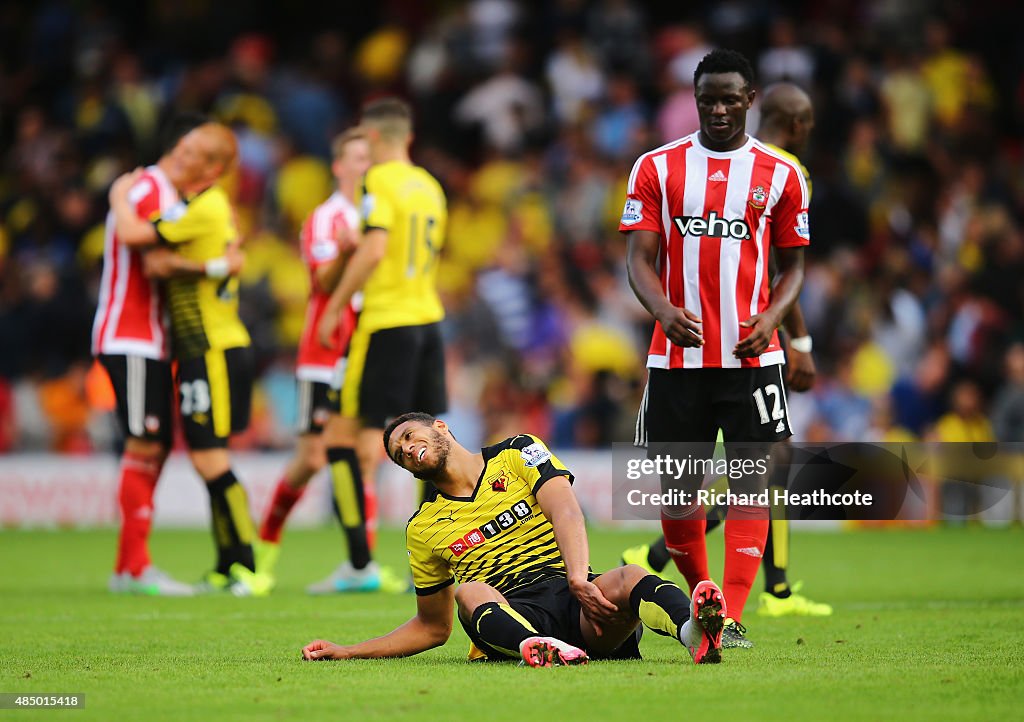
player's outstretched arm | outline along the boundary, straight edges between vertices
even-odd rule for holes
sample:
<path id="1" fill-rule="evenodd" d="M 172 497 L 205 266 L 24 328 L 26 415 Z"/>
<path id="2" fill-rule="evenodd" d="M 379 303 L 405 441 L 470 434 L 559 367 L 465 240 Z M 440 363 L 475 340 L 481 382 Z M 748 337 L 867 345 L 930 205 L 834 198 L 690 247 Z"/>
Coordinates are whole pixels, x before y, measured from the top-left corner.
<path id="1" fill-rule="evenodd" d="M 559 476 L 550 479 L 537 490 L 536 497 L 542 511 L 552 525 L 555 539 L 567 571 L 568 582 L 570 589 L 580 602 L 586 616 L 593 624 L 599 636 L 603 625 L 615 623 L 618 607 L 608 600 L 597 586 L 589 581 L 589 550 L 583 514 L 567 477 Z"/>
<path id="2" fill-rule="evenodd" d="M 628 237 L 627 270 L 630 284 L 637 298 L 662 327 L 668 339 L 676 345 L 686 347 L 698 347 L 704 344 L 700 318 L 687 309 L 674 306 L 665 295 L 657 268 L 661 240 L 658 234 L 652 231 L 639 230 L 630 232 Z"/>
<path id="3" fill-rule="evenodd" d="M 312 641 L 302 649 L 303 658 L 310 661 L 355 659 L 406 657 L 443 645 L 451 634 L 454 609 L 454 586 L 450 585 L 432 594 L 417 597 L 417 614 L 407 622 L 384 636 L 351 645 L 339 645 L 323 640 Z"/>
<path id="4" fill-rule="evenodd" d="M 363 235 L 363 239 L 345 266 L 341 278 L 333 292 L 318 327 L 318 336 L 320 343 L 326 347 L 330 347 L 335 329 L 338 323 L 341 310 L 350 302 L 353 295 L 363 287 L 387 252 L 388 232 L 380 229 L 372 229 Z"/>
<path id="5" fill-rule="evenodd" d="M 143 256 L 143 271 L 148 278 L 165 279 L 176 277 L 206 277 L 220 279 L 239 274 L 244 264 L 245 255 L 238 244 L 232 244 L 227 247 L 225 255 L 204 262 L 185 258 L 169 248 L 161 247 L 150 249 Z"/>

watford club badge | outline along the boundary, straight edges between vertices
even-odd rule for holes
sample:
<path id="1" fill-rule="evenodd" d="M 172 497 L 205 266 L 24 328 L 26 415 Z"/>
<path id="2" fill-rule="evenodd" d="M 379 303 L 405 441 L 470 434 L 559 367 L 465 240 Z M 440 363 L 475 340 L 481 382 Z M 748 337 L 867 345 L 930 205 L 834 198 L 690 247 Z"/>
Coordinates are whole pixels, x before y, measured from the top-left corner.
<path id="1" fill-rule="evenodd" d="M 503 473 L 499 478 L 492 482 L 492 490 L 496 492 L 506 492 L 506 478 Z"/>
<path id="2" fill-rule="evenodd" d="M 758 210 L 762 210 L 766 207 L 767 197 L 767 193 L 763 185 L 758 185 L 750 190 L 750 197 L 748 204 L 752 207 Z"/>

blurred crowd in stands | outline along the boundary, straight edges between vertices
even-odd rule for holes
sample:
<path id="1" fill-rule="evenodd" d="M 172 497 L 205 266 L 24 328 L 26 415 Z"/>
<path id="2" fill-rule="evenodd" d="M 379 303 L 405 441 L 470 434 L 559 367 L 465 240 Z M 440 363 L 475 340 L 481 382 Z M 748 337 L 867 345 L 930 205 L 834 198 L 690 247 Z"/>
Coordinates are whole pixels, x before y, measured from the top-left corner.
<path id="1" fill-rule="evenodd" d="M 628 289 L 619 223 L 627 175 L 638 154 L 697 129 L 691 76 L 699 59 L 715 45 L 740 49 L 752 60 L 761 86 L 787 79 L 810 91 L 818 121 L 805 162 L 813 177 L 812 230 L 802 301 L 820 374 L 814 391 L 789 398 L 798 440 L 878 439 L 1024 440 L 1024 46 L 1003 3 L 887 0 L 776 2 L 752 0 L 665 4 L 618 0 L 420 2 L 389 0 L 358 8 L 317 2 L 259 3 L 224 0 L 113 2 L 46 0 L 30 4 L 0 0 L 0 452 L 47 449 L 74 452 L 109 449 L 116 443 L 110 393 L 90 358 L 90 329 L 101 265 L 107 188 L 119 173 L 157 158 L 161 122 L 178 111 L 201 111 L 234 127 L 240 142 L 240 165 L 228 182 L 248 254 L 241 302 L 258 354 L 260 372 L 252 428 L 238 443 L 252 449 L 290 445 L 296 402 L 292 367 L 309 285 L 295 240 L 305 215 L 331 191 L 329 140 L 352 123 L 364 100 L 393 92 L 410 99 L 418 116 L 414 157 L 441 180 L 450 198 L 450 230 L 439 271 L 445 304 L 452 422 L 467 446 L 528 429 L 558 447 L 600 448 L 632 438 L 652 322 Z M 756 105 L 747 129 L 756 134 Z"/>

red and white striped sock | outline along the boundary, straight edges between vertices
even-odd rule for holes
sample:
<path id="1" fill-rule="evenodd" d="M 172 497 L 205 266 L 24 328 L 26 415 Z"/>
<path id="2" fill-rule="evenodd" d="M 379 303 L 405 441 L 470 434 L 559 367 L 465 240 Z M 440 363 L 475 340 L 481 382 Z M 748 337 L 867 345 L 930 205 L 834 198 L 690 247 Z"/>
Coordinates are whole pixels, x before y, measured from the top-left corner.
<path id="1" fill-rule="evenodd" d="M 133 576 L 138 576 L 150 563 L 148 543 L 153 511 L 153 496 L 162 465 L 154 459 L 126 451 L 122 457 L 119 487 L 119 499 L 122 521 L 115 569 L 117 573 L 128 572 Z"/>

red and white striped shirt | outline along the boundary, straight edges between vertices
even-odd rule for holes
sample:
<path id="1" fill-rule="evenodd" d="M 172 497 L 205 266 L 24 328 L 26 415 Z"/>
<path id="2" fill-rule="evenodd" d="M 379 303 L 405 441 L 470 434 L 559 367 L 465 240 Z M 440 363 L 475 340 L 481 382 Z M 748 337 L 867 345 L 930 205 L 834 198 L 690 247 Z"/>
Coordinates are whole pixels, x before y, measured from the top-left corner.
<path id="1" fill-rule="evenodd" d="M 619 231 L 647 230 L 661 234 L 659 262 L 662 287 L 671 304 L 690 310 L 702 320 L 704 346 L 691 348 L 678 347 L 667 339 L 660 324 L 655 325 L 647 363 L 648 368 L 730 368 L 766 366 L 785 363 L 776 331 L 766 351 L 756 358 L 736 359 L 731 351 L 751 331 L 738 325 L 768 307 L 770 301 L 769 256 L 771 246 L 792 247 L 808 245 L 810 239 L 807 212 L 809 195 L 803 174 L 791 161 L 750 136 L 741 148 L 726 152 L 711 151 L 701 145 L 698 132 L 642 155 L 635 163 L 628 181 L 627 196 Z"/>
<path id="2" fill-rule="evenodd" d="M 334 343 L 330 349 L 322 347 L 317 338 L 317 327 L 329 300 L 331 294 L 320 288 L 315 274 L 318 268 L 335 260 L 339 253 L 338 235 L 342 228 L 358 229 L 360 220 L 359 212 L 349 200 L 339 192 L 335 192 L 314 210 L 304 224 L 301 235 L 301 248 L 303 259 L 311 273 L 311 296 L 308 304 L 305 323 L 299 346 L 296 374 L 299 379 L 331 384 L 335 382 L 336 366 L 355 326 L 358 299 L 354 298 L 345 311 L 334 338 Z"/>
<path id="3" fill-rule="evenodd" d="M 143 273 L 141 253 L 120 242 L 115 231 L 114 217 L 111 211 L 106 218 L 104 260 L 98 303 L 92 334 L 92 354 L 129 355 L 161 360 L 168 359 L 168 349 L 163 298 L 158 284 L 149 280 Z M 162 170 L 155 166 L 148 166 L 129 192 L 129 199 L 139 217 L 147 221 L 179 201 L 178 193 Z"/>

